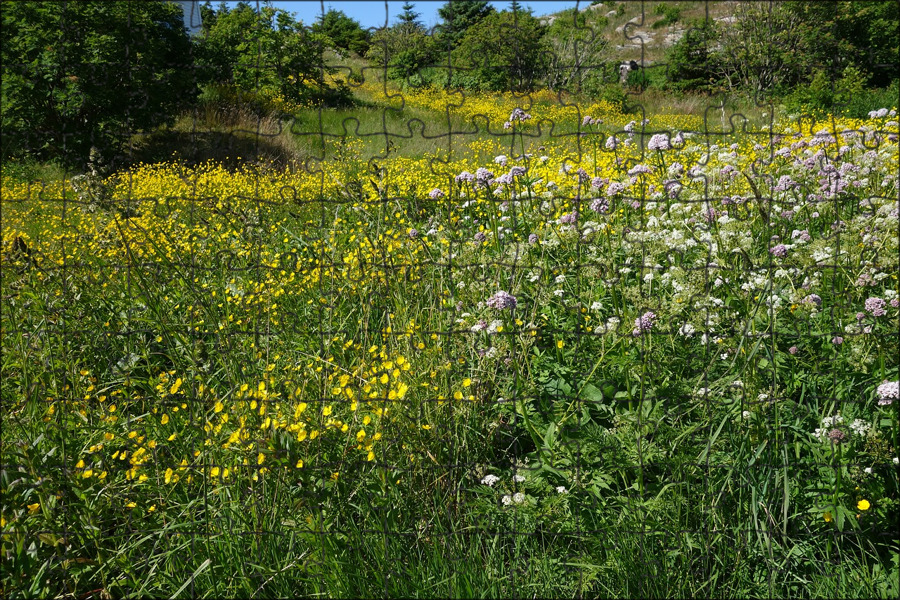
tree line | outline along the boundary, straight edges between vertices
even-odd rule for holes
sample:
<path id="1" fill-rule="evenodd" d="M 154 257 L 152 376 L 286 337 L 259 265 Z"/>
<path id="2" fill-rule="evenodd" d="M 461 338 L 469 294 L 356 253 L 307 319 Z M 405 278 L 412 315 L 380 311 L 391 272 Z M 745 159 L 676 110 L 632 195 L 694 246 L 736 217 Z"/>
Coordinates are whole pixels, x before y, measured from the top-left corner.
<path id="1" fill-rule="evenodd" d="M 325 64 L 325 52 L 360 57 L 402 86 L 524 92 L 541 87 L 621 102 L 625 96 L 619 84 L 618 66 L 603 34 L 610 22 L 599 10 L 565 10 L 550 19 L 537 17 L 514 0 L 506 10 L 497 10 L 485 0 L 448 0 L 439 10 L 440 23 L 429 31 L 409 1 L 391 26 L 368 30 L 339 10 L 330 9 L 308 26 L 268 2 L 259 8 L 248 2 L 202 6 L 203 30 L 193 39 L 185 33 L 180 6 L 171 2 L 2 2 L 2 156 L 28 155 L 66 160 L 86 156 L 89 149 L 119 147 L 134 133 L 172 123 L 177 115 L 223 87 L 248 99 L 278 98 L 296 105 L 327 106 L 352 105 L 353 95 Z M 800 107 L 834 108 L 865 96 L 865 89 L 897 86 L 899 3 L 874 0 L 823 2 L 792 0 L 780 2 L 736 2 L 734 17 L 727 23 L 705 20 L 682 23 L 686 34 L 669 49 L 663 65 L 634 73 L 629 83 L 682 93 L 749 92 L 761 100 L 776 97 Z M 664 17 L 652 26 L 678 24 L 683 3 L 658 4 L 654 13 Z"/>

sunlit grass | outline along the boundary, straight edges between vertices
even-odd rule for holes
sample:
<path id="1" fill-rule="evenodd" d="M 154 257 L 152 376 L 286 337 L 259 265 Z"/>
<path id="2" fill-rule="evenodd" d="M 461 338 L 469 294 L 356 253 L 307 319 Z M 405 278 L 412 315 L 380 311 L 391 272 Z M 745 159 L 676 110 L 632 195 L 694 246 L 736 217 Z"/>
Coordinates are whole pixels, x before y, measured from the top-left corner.
<path id="1" fill-rule="evenodd" d="M 293 130 L 276 134 L 302 166 L 178 160 L 136 164 L 101 178 L 32 171 L 2 180 L 2 462 L 3 589 L 20 596 L 102 593 L 117 595 L 542 596 L 889 596 L 897 592 L 897 414 L 885 382 L 897 382 L 897 117 L 819 122 L 772 120 L 744 129 L 680 114 L 624 115 L 601 103 L 576 111 L 539 92 L 525 104 L 510 95 L 486 96 L 449 110 L 444 93 L 408 93 L 403 114 L 377 106 L 346 112 L 298 112 Z M 400 136 L 389 153 L 377 131 L 400 132 L 416 114 L 436 129 L 474 124 L 482 129 L 444 151 L 440 141 Z M 511 121 L 515 107 L 532 117 Z"/>

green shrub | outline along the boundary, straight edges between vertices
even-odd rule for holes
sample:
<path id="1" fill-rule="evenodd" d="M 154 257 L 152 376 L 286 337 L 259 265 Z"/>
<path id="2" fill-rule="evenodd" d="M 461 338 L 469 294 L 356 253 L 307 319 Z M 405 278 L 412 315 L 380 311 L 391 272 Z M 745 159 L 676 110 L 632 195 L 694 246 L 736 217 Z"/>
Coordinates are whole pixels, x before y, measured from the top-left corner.
<path id="1" fill-rule="evenodd" d="M 657 29 L 670 25 L 678 21 L 681 15 L 681 8 L 677 6 L 669 4 L 658 4 L 655 8 L 654 13 L 657 15 L 662 15 L 664 18 L 652 24 L 652 28 Z"/>
<path id="2" fill-rule="evenodd" d="M 795 87 L 784 96 L 784 106 L 788 112 L 810 114 L 821 117 L 830 113 L 842 114 L 857 118 L 866 118 L 868 112 L 877 108 L 894 106 L 897 101 L 897 81 L 893 86 L 883 90 L 865 88 L 866 74 L 849 64 L 837 80 L 823 70 L 815 71 L 808 85 Z"/>
<path id="3" fill-rule="evenodd" d="M 469 68 L 477 81 L 478 89 L 494 91 L 532 89 L 539 84 L 546 71 L 548 59 L 544 37 L 545 27 L 529 13 L 523 12 L 514 13 L 505 11 L 489 15 L 468 29 L 454 53 L 454 64 Z"/>
<path id="4" fill-rule="evenodd" d="M 184 30 L 181 11 L 174 3 L 149 2 L 2 3 L 2 156 L 30 155 L 41 160 L 56 159 L 72 165 L 83 165 L 91 146 L 111 154 L 134 133 L 172 122 L 177 112 L 192 103 L 197 93 L 189 39 Z"/>
<path id="5" fill-rule="evenodd" d="M 322 68 L 322 51 L 330 40 L 322 34 L 308 31 L 286 11 L 266 6 L 257 11 L 247 4 L 240 4 L 233 10 L 222 9 L 215 14 L 215 18 L 198 41 L 196 50 L 198 71 L 203 82 L 234 85 L 243 92 L 256 94 L 261 92 L 270 97 L 278 96 L 289 102 L 311 105 L 342 106 L 350 104 L 352 96 L 341 86 L 331 86 L 324 77 L 331 70 Z"/>
<path id="6" fill-rule="evenodd" d="M 330 9 L 322 15 L 312 27 L 312 32 L 325 34 L 332 48 L 352 52 L 361 56 L 365 54 L 369 47 L 368 34 L 357 21 L 349 17 L 341 10 Z"/>
<path id="7" fill-rule="evenodd" d="M 719 37 L 713 22 L 705 20 L 691 22 L 683 37 L 669 49 L 666 59 L 667 65 L 667 89 L 677 92 L 692 91 L 711 91 L 719 85 L 719 79 L 717 67 L 717 56 L 713 49 Z"/>
<path id="8" fill-rule="evenodd" d="M 665 71 L 659 68 L 638 68 L 640 69 L 629 71 L 626 82 L 628 86 L 642 90 L 652 87 L 661 89 L 664 88 L 667 82 Z"/>

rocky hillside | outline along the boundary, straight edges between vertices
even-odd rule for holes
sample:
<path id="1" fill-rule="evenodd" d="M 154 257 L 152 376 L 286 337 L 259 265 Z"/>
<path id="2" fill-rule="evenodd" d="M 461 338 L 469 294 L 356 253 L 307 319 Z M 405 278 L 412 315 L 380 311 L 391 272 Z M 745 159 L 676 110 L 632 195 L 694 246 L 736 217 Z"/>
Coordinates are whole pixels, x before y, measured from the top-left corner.
<path id="1" fill-rule="evenodd" d="M 726 23 L 733 21 L 736 1 L 674 1 L 658 2 L 634 0 L 628 0 L 623 2 L 600 2 L 593 4 L 581 3 L 580 12 L 590 11 L 589 24 L 608 42 L 612 60 L 628 61 L 633 60 L 649 65 L 663 60 L 667 49 L 679 40 L 693 20 L 707 18 Z M 539 17 L 543 23 L 550 24 L 558 18 L 566 18 L 560 13 Z M 605 22 L 597 17 L 605 17 Z"/>

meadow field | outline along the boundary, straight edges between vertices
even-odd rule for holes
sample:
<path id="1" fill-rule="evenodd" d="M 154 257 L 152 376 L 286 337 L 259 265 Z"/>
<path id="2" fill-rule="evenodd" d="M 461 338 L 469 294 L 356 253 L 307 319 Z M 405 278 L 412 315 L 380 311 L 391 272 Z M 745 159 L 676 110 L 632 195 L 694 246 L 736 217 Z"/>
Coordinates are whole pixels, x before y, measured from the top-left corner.
<path id="1" fill-rule="evenodd" d="M 2 594 L 7 597 L 426 597 L 896 597 L 900 592 L 898 454 L 898 123 L 895 105 L 860 119 L 802 117 L 758 111 L 751 119 L 721 107 L 681 114 L 659 110 L 626 114 L 606 102 L 568 103 L 552 93 L 470 95 L 411 90 L 391 97 L 375 82 L 355 90 L 371 103 L 365 111 L 296 110 L 292 119 L 270 121 L 272 141 L 303 150 L 303 162 L 162 160 L 115 171 L 42 175 L 5 161 L 2 185 L 2 506 Z"/>

